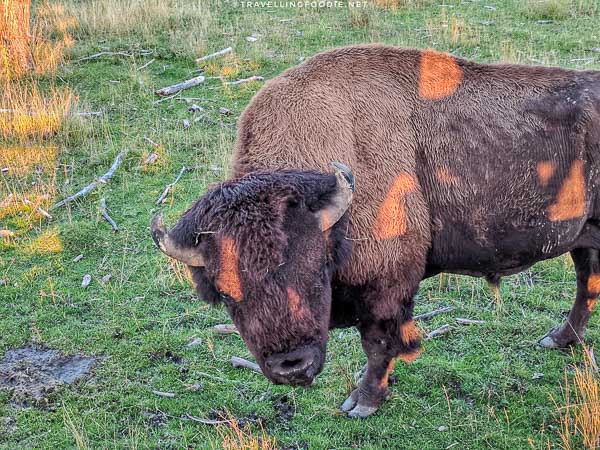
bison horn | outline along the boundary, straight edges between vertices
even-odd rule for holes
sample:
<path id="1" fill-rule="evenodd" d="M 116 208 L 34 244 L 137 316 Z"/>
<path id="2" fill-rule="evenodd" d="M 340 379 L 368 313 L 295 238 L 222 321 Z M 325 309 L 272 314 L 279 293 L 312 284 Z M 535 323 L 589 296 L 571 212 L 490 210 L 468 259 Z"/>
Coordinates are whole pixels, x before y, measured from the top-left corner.
<path id="1" fill-rule="evenodd" d="M 317 213 L 318 215 L 321 230 L 324 231 L 332 227 L 344 214 L 351 204 L 355 187 L 354 177 L 351 170 L 343 164 L 338 162 L 331 163 L 335 169 L 335 174 L 337 181 L 337 189 L 328 206 L 322 209 Z"/>
<path id="2" fill-rule="evenodd" d="M 161 251 L 167 255 L 190 266 L 197 267 L 201 267 L 205 265 L 201 254 L 197 251 L 182 247 L 175 242 L 170 236 L 163 222 L 162 215 L 159 213 L 153 217 L 151 224 L 151 232 L 154 241 Z"/>

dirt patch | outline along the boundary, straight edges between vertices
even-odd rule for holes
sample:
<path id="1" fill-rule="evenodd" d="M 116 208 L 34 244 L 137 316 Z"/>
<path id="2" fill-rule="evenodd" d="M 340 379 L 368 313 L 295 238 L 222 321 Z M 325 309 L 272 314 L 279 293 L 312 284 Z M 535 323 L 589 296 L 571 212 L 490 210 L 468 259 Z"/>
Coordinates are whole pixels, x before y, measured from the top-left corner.
<path id="1" fill-rule="evenodd" d="M 56 389 L 64 384 L 70 384 L 89 375 L 97 360 L 96 358 L 78 355 L 70 356 L 63 355 L 57 350 L 32 345 L 17 349 L 9 350 L 0 361 L 0 391 L 5 390 L 12 392 L 11 402 L 19 406 L 43 406 L 47 404 L 48 396 L 53 393 Z"/>
<path id="2" fill-rule="evenodd" d="M 286 423 L 290 421 L 294 416 L 296 411 L 293 403 L 288 396 L 284 395 L 283 396 L 273 399 L 273 406 L 275 411 L 276 417 L 278 422 L 282 423 Z"/>

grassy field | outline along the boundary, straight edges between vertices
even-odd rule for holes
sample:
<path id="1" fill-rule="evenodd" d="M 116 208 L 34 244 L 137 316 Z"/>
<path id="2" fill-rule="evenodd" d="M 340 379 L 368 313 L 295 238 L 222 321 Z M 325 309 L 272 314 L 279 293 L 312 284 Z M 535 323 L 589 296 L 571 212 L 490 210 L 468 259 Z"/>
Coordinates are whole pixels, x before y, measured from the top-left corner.
<path id="1" fill-rule="evenodd" d="M 337 409 L 354 385 L 354 374 L 365 362 L 356 330 L 332 330 L 326 367 L 311 389 L 274 386 L 258 374 L 230 367 L 230 356 L 251 357 L 238 335 L 217 336 L 210 327 L 229 321 L 224 308 L 210 308 L 195 297 L 182 267 L 167 260 L 153 245 L 147 228 L 152 215 L 161 208 L 170 224 L 212 183 L 225 179 L 234 142 L 236 120 L 262 83 L 223 84 L 256 75 L 269 79 L 315 53 L 340 45 L 373 42 L 441 50 L 482 62 L 514 62 L 600 69 L 600 2 L 593 0 L 466 1 L 380 0 L 363 8 L 248 8 L 230 0 L 86 0 L 34 4 L 34 19 L 53 44 L 39 50 L 49 66 L 22 80 L 5 83 L 2 108 L 16 107 L 23 98 L 45 114 L 12 119 L 0 114 L 0 168 L 8 167 L 0 174 L 0 228 L 15 234 L 0 238 L 0 353 L 34 342 L 66 353 L 100 357 L 92 378 L 54 391 L 45 402 L 24 407 L 15 403 L 12 392 L 0 390 L 0 448 L 215 448 L 358 449 L 491 449 L 560 448 L 562 426 L 558 410 L 567 403 L 562 390 L 583 358 L 581 350 L 552 351 L 536 348 L 536 341 L 566 316 L 575 295 L 574 270 L 567 257 L 545 262 L 526 272 L 503 280 L 500 306 L 492 305 L 492 295 L 482 280 L 451 275 L 443 286 L 437 278 L 424 282 L 417 299 L 417 313 L 452 305 L 456 310 L 421 323 L 426 332 L 446 323 L 456 326 L 450 333 L 424 343 L 424 355 L 410 366 L 396 365 L 390 399 L 375 416 L 364 421 L 349 420 Z M 118 152 L 128 150 L 112 181 L 79 200 L 52 212 L 52 220 L 38 212 L 84 187 L 108 169 Z M 231 427 L 206 425 L 189 420 L 186 415 L 205 418 L 234 417 L 255 437 L 255 446 L 236 446 Z M 200 68 L 209 79 L 174 98 L 157 103 L 156 89 L 196 76 Z M 184 165 L 188 168 L 160 208 L 154 202 Z M 114 234 L 99 212 L 102 197 L 121 230 Z M 197 65 L 194 58 L 231 46 L 235 52 Z M 597 314 L 590 320 L 587 342 L 600 342 L 600 320 Z M 484 325 L 457 326 L 456 316 L 486 321 Z M 72 112 L 103 111 L 101 117 L 79 117 Z M 175 398 L 158 397 L 153 390 L 175 393 Z M 582 448 L 581 437 L 574 436 L 571 448 Z M 92 275 L 89 287 L 81 287 L 84 275 Z M 192 102 L 204 111 L 189 113 Z M 99 52 L 121 52 L 84 59 Z M 197 337 L 201 345 L 188 346 Z"/>

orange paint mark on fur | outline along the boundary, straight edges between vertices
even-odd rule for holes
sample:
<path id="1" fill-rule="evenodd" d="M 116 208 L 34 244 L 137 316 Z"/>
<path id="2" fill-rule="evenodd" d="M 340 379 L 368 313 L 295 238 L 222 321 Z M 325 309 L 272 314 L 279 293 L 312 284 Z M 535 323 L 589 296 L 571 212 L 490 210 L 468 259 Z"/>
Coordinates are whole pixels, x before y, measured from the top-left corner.
<path id="1" fill-rule="evenodd" d="M 588 278 L 587 285 L 587 290 L 589 295 L 593 297 L 597 297 L 600 293 L 600 274 L 590 274 Z"/>
<path id="2" fill-rule="evenodd" d="M 436 177 L 439 182 L 446 184 L 452 184 L 456 183 L 459 179 L 459 178 L 451 174 L 451 172 L 446 168 L 440 168 L 436 170 Z"/>
<path id="3" fill-rule="evenodd" d="M 589 298 L 587 301 L 587 305 L 586 305 L 589 312 L 592 312 L 596 304 L 597 300 L 596 296 L 592 298 Z"/>
<path id="4" fill-rule="evenodd" d="M 409 353 L 399 353 L 396 357 L 400 359 L 403 361 L 408 364 L 413 362 L 419 357 L 421 353 L 421 349 L 417 349 Z"/>
<path id="5" fill-rule="evenodd" d="M 555 164 L 551 161 L 540 161 L 536 165 L 539 182 L 543 187 L 547 186 L 555 171 Z"/>
<path id="6" fill-rule="evenodd" d="M 216 284 L 219 290 L 227 294 L 236 301 L 241 301 L 242 297 L 242 288 L 239 273 L 239 259 L 234 240 L 230 237 L 224 236 L 221 241 L 220 262 L 220 269 Z"/>
<path id="7" fill-rule="evenodd" d="M 461 83 L 463 73 L 456 60 L 449 55 L 432 51 L 422 51 L 420 60 L 419 93 L 422 98 L 429 100 L 440 100 L 453 94 Z"/>
<path id="8" fill-rule="evenodd" d="M 301 302 L 300 297 L 296 290 L 291 287 L 288 287 L 287 290 L 288 303 L 290 308 L 291 313 L 293 317 L 297 318 L 301 317 L 305 315 L 305 309 Z"/>
<path id="9" fill-rule="evenodd" d="M 585 183 L 583 162 L 580 160 L 575 160 L 572 165 L 568 175 L 565 179 L 557 195 L 554 203 L 550 205 L 548 209 L 549 217 L 551 221 L 562 221 L 577 218 L 583 216 L 585 212 Z"/>
<path id="10" fill-rule="evenodd" d="M 373 230 L 374 236 L 378 239 L 383 240 L 399 236 L 405 233 L 407 229 L 407 221 L 405 204 L 406 202 L 406 196 L 416 188 L 416 180 L 414 176 L 407 173 L 403 173 L 396 178 L 386 197 L 380 206 Z"/>
<path id="11" fill-rule="evenodd" d="M 389 377 L 393 371 L 395 364 L 395 359 L 392 359 L 389 363 L 385 373 L 383 377 L 380 381 L 378 387 L 383 390 L 383 389 L 387 389 Z"/>
<path id="12" fill-rule="evenodd" d="M 324 209 L 320 211 L 320 226 L 321 230 L 327 231 L 328 230 L 333 226 L 333 222 L 332 218 L 330 214 L 327 210 Z"/>
<path id="13" fill-rule="evenodd" d="M 406 322 L 400 326 L 400 334 L 401 340 L 406 346 L 418 339 L 420 335 L 419 331 L 415 325 L 414 320 L 409 320 L 411 321 Z"/>

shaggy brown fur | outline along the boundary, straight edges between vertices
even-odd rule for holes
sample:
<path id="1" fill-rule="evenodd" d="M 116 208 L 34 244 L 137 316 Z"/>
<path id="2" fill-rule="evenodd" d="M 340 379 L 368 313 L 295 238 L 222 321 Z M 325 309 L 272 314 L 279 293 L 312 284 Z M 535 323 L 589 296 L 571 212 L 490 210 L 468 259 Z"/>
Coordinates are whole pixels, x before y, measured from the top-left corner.
<path id="1" fill-rule="evenodd" d="M 600 246 L 598 184 L 600 145 L 600 72 L 511 65 L 482 65 L 434 52 L 370 45 L 342 48 L 323 53 L 269 81 L 253 99 L 240 119 L 233 173 L 234 180 L 208 192 L 182 219 L 173 231 L 182 244 L 195 245 L 199 230 L 215 230 L 216 236 L 202 234 L 198 248 L 208 261 L 205 269 L 196 269 L 201 291 L 210 300 L 219 269 L 219 236 L 233 236 L 239 257 L 242 300 L 229 303 L 230 313 L 268 377 L 270 372 L 265 361 L 272 352 L 288 352 L 316 343 L 324 350 L 327 326 L 358 326 L 369 362 L 360 386 L 342 406 L 350 415 L 363 417 L 373 412 L 386 395 L 387 379 L 396 357 L 412 362 L 419 352 L 419 335 L 412 322 L 413 297 L 422 279 L 442 271 L 484 276 L 491 280 L 525 269 L 533 263 L 571 251 L 577 272 L 577 299 L 566 324 L 543 340 L 546 345 L 564 346 L 577 340 L 582 333 L 598 293 L 596 278 L 600 272 L 597 250 Z M 311 171 L 330 172 L 330 161 L 340 161 L 352 169 L 357 183 L 351 210 L 328 232 L 321 234 L 310 212 L 324 206 L 335 179 Z M 346 244 L 352 243 L 352 253 L 346 264 L 338 265 L 344 258 Z M 267 272 L 278 281 L 265 281 Z"/>

